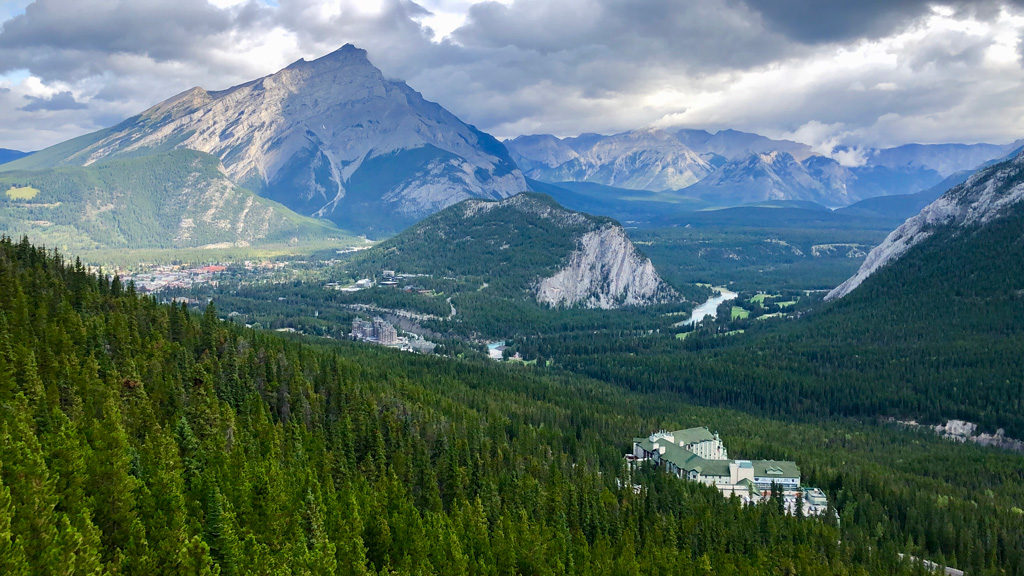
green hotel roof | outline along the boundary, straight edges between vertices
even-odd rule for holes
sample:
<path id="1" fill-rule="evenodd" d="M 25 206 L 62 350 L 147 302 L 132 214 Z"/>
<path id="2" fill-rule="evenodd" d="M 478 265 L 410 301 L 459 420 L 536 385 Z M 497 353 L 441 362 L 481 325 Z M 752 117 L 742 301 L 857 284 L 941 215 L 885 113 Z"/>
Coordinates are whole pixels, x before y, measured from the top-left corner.
<path id="1" fill-rule="evenodd" d="M 752 462 L 755 477 L 784 477 L 791 478 L 800 476 L 800 471 L 795 462 L 789 461 L 761 460 L 756 460 Z"/>
<path id="2" fill-rule="evenodd" d="M 665 446 L 665 452 L 661 455 L 661 459 L 671 463 L 686 471 L 691 471 L 695 470 L 706 476 L 729 476 L 729 460 L 707 460 L 678 445 L 679 439 L 674 444 L 662 439 L 657 441 L 660 446 Z M 637 440 L 647 451 L 654 451 L 653 444 L 648 437 Z"/>
<path id="3" fill-rule="evenodd" d="M 714 439 L 714 435 L 705 427 L 695 427 L 693 428 L 679 430 L 671 432 L 674 438 L 676 443 L 690 444 L 705 441 L 709 441 Z"/>

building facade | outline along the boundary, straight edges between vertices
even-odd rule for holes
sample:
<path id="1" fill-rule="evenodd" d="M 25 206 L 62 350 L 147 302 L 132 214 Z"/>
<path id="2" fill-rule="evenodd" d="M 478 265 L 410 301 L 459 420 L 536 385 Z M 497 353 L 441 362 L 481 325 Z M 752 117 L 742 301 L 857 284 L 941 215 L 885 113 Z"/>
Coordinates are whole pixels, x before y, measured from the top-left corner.
<path id="1" fill-rule="evenodd" d="M 351 334 L 354 339 L 375 342 L 384 345 L 393 346 L 399 343 L 397 332 L 393 325 L 379 317 L 370 321 L 359 318 L 353 320 Z"/>

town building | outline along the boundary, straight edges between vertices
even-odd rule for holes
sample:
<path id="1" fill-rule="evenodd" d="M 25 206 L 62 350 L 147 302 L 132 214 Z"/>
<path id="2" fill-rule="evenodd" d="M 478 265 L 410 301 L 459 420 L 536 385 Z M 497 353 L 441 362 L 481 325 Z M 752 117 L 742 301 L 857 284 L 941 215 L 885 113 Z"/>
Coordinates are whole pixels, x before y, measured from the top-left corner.
<path id="1" fill-rule="evenodd" d="M 360 318 L 353 319 L 351 335 L 354 339 L 374 342 L 388 346 L 393 346 L 399 344 L 399 339 L 396 330 L 392 324 L 379 317 L 377 317 L 370 321 Z"/>
<path id="2" fill-rule="evenodd" d="M 632 452 L 626 455 L 626 460 L 634 465 L 649 462 L 680 478 L 716 487 L 725 496 L 736 496 L 748 503 L 757 503 L 771 496 L 773 487 L 782 492 L 788 511 L 794 513 L 798 502 L 802 502 L 805 515 L 821 514 L 827 507 L 827 499 L 821 489 L 801 487 L 800 470 L 796 463 L 789 461 L 730 459 L 726 448 L 717 433 L 711 433 L 706 426 L 674 431 L 660 431 L 643 438 L 634 438 Z"/>
<path id="3" fill-rule="evenodd" d="M 373 324 L 373 335 L 380 344 L 387 345 L 392 345 L 397 344 L 398 341 L 397 332 L 393 325 L 379 317 L 374 319 Z"/>

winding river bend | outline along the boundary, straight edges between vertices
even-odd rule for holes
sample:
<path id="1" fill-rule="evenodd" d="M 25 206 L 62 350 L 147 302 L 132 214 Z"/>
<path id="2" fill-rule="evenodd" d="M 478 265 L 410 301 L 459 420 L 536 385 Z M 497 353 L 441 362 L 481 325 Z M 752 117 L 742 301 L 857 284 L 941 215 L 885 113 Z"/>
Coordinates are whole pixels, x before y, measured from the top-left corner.
<path id="1" fill-rule="evenodd" d="M 713 296 L 693 310 L 690 318 L 679 324 L 682 325 L 692 325 L 698 323 L 708 316 L 715 318 L 718 306 L 722 303 L 736 298 L 738 294 L 723 287 L 714 287 L 713 289 L 719 291 L 718 295 Z"/>

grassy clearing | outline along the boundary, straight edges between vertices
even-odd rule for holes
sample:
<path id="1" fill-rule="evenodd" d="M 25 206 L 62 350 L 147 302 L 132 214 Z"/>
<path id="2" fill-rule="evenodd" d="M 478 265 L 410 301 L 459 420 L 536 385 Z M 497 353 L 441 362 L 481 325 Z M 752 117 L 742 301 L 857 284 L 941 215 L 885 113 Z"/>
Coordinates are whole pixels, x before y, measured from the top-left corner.
<path id="1" fill-rule="evenodd" d="M 754 303 L 763 304 L 766 298 L 774 298 L 778 296 L 778 295 L 769 294 L 765 293 L 758 293 L 749 299 L 749 302 Z"/>
<path id="2" fill-rule="evenodd" d="M 17 187 L 13 186 L 5 192 L 9 199 L 16 200 L 30 200 L 40 193 L 39 189 L 29 186 Z"/>
<path id="3" fill-rule="evenodd" d="M 741 307 L 737 306 L 733 306 L 731 312 L 731 320 L 741 319 L 745 319 L 749 317 L 750 312 Z"/>
<path id="4" fill-rule="evenodd" d="M 780 302 L 776 304 L 781 308 L 784 308 L 792 306 L 796 304 L 797 302 L 796 300 L 792 300 L 790 301 Z"/>

